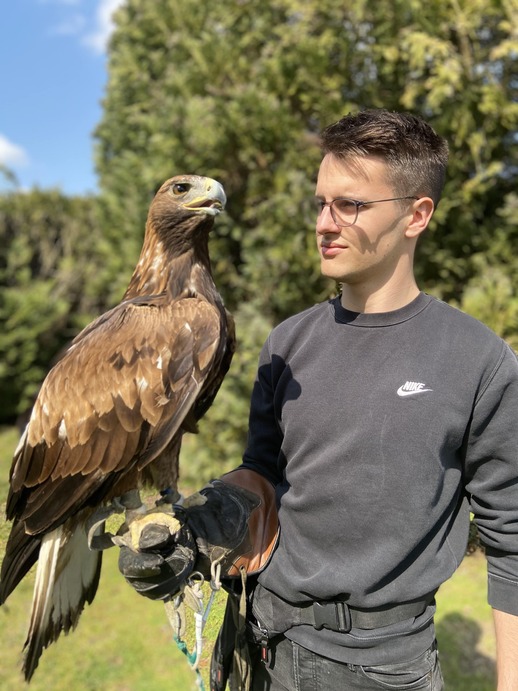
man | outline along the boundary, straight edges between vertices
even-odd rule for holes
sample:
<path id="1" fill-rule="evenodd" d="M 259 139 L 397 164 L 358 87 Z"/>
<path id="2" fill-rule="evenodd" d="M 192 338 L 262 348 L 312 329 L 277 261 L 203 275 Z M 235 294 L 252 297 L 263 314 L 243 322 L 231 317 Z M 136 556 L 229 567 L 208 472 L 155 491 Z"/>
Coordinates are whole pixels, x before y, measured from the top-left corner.
<path id="1" fill-rule="evenodd" d="M 292 317 L 274 329 L 262 351 L 251 403 L 249 438 L 240 472 L 249 474 L 248 489 L 254 492 L 253 477 L 267 478 L 275 488 L 280 534 L 275 551 L 258 577 L 248 621 L 263 655 L 254 655 L 253 688 L 257 690 L 406 689 L 443 689 L 433 625 L 435 591 L 454 573 L 466 549 L 470 507 L 486 547 L 490 604 L 494 609 L 498 654 L 498 691 L 518 690 L 518 441 L 515 430 L 518 401 L 518 366 L 516 357 L 504 342 L 479 322 L 419 291 L 413 269 L 416 243 L 428 225 L 441 194 L 447 160 L 447 144 L 423 121 L 411 115 L 370 110 L 347 116 L 322 132 L 323 157 L 316 187 L 318 210 L 316 234 L 322 272 L 342 285 L 341 296 Z M 198 535 L 201 508 L 191 528 Z M 263 490 L 256 489 L 264 504 L 269 502 Z"/>

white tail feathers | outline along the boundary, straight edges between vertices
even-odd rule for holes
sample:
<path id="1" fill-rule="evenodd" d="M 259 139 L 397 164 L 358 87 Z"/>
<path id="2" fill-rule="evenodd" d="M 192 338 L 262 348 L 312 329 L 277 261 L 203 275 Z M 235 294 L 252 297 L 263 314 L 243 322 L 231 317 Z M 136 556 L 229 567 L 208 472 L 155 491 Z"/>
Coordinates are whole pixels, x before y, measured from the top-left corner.
<path id="1" fill-rule="evenodd" d="M 66 632 L 75 627 L 86 602 L 91 603 L 97 590 L 101 566 L 102 553 L 90 551 L 88 547 L 84 517 L 78 522 L 78 518 L 71 519 L 63 525 L 44 536 L 41 544 L 36 575 L 29 628 L 25 645 L 25 655 L 23 665 L 23 671 L 27 682 L 32 677 L 44 648 L 57 639 L 62 631 Z"/>

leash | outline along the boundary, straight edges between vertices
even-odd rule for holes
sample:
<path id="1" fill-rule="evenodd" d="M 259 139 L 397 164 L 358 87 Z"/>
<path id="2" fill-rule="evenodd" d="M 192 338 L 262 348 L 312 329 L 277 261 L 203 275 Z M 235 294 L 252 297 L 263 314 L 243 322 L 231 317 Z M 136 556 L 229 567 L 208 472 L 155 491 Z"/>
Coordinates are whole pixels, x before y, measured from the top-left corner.
<path id="1" fill-rule="evenodd" d="M 221 565 L 217 560 L 211 564 L 210 591 L 209 599 L 205 605 L 202 587 L 206 579 L 199 571 L 192 574 L 179 595 L 164 603 L 167 617 L 173 632 L 173 638 L 179 650 L 185 655 L 189 665 L 196 675 L 196 685 L 202 691 L 206 691 L 199 667 L 203 651 L 203 632 L 213 605 L 216 594 L 221 588 Z M 122 535 L 105 532 L 105 521 L 113 515 L 125 513 L 128 525 L 138 515 L 144 515 L 148 512 L 140 499 L 138 491 L 131 491 L 120 500 L 115 498 L 109 505 L 98 508 L 90 518 L 87 524 L 87 541 L 90 549 L 102 551 L 116 545 L 120 546 L 125 545 L 134 550 L 128 531 Z M 186 606 L 194 612 L 195 630 L 195 643 L 192 652 L 184 639 L 187 623 Z M 158 506 L 162 504 L 171 504 L 170 491 L 161 491 L 162 499 L 154 503 Z M 179 497 L 182 504 L 181 497 L 177 492 L 174 499 Z"/>
<path id="2" fill-rule="evenodd" d="M 211 565 L 210 594 L 206 604 L 204 604 L 204 596 L 202 588 L 205 578 L 199 573 L 194 573 L 181 593 L 171 601 L 165 603 L 166 615 L 173 631 L 173 638 L 179 650 L 185 655 L 190 667 L 195 673 L 197 686 L 201 691 L 205 691 L 203 680 L 199 667 L 203 650 L 203 632 L 215 599 L 216 594 L 221 588 L 220 576 L 221 572 L 221 566 L 217 561 Z M 195 643 L 192 652 L 183 638 L 185 634 L 187 624 L 186 607 L 194 611 L 195 631 Z"/>

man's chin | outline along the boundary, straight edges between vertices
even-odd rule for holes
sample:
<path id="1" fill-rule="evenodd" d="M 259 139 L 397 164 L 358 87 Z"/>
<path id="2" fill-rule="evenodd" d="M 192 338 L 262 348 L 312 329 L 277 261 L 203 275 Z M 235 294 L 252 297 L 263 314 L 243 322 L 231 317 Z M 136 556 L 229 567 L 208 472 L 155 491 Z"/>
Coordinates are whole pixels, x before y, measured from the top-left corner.
<path id="1" fill-rule="evenodd" d="M 337 269 L 337 267 L 333 267 L 324 261 L 321 264 L 321 273 L 324 277 L 339 283 L 347 283 L 349 278 L 347 274 L 344 274 L 344 272 Z"/>

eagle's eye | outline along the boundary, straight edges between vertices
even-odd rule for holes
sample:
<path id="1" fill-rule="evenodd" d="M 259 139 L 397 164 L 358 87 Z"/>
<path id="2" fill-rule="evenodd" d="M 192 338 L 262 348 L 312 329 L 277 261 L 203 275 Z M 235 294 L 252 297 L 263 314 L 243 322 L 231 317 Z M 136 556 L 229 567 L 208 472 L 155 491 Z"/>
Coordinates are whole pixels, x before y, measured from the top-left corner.
<path id="1" fill-rule="evenodd" d="M 190 190 L 191 186 L 189 183 L 173 183 L 172 188 L 173 194 L 178 195 L 184 194 Z"/>

